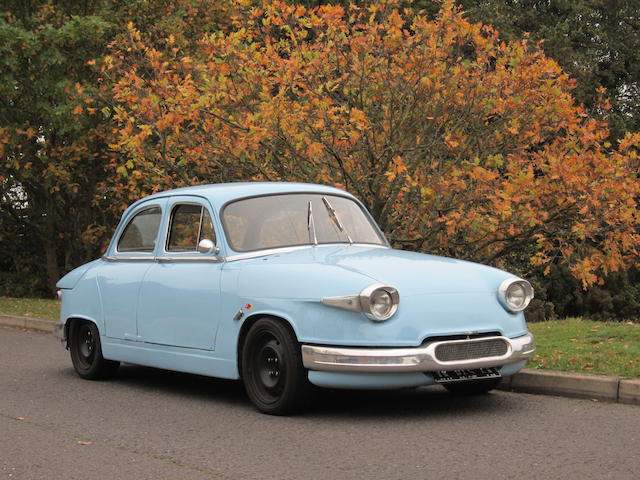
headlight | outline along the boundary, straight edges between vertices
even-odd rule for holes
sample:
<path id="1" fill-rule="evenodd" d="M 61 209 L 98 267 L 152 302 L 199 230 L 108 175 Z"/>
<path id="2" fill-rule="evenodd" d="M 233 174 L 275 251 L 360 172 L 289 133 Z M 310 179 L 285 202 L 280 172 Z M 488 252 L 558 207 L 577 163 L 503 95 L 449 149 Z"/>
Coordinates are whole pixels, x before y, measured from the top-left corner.
<path id="1" fill-rule="evenodd" d="M 383 321 L 388 319 L 395 314 L 398 308 L 399 300 L 399 293 L 395 288 L 382 285 L 373 285 L 364 289 L 360 294 L 360 303 L 363 313 L 372 320 L 377 321 Z"/>
<path id="2" fill-rule="evenodd" d="M 525 280 L 511 278 L 503 281 L 498 289 L 498 297 L 503 306 L 508 310 L 515 313 L 522 311 L 526 308 L 534 297 L 534 292 L 530 283 Z"/>
<path id="3" fill-rule="evenodd" d="M 339 296 L 335 297 L 325 297 L 320 300 L 325 305 L 355 312 L 362 312 L 371 320 L 379 322 L 386 320 L 393 316 L 397 311 L 399 303 L 399 294 L 396 288 L 380 284 L 376 284 L 368 287 L 361 291 L 360 294 Z"/>

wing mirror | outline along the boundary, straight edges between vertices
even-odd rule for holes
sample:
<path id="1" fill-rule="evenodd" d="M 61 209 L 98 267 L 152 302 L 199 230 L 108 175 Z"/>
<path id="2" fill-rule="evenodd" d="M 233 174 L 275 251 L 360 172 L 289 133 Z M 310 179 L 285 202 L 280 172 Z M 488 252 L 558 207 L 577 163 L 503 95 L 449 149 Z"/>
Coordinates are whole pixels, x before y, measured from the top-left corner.
<path id="1" fill-rule="evenodd" d="M 197 249 L 198 252 L 204 254 L 208 254 L 213 252 L 216 256 L 220 251 L 220 249 L 215 246 L 214 242 L 208 239 L 204 239 L 199 242 Z"/>

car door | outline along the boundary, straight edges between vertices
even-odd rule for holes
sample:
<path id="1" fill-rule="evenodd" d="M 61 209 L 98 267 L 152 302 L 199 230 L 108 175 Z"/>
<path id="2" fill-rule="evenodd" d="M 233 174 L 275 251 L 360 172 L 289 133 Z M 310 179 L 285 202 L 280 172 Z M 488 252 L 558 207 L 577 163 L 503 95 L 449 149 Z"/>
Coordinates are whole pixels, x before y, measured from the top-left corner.
<path id="1" fill-rule="evenodd" d="M 123 218 L 123 227 L 116 232 L 114 241 L 106 255 L 97 275 L 97 279 L 103 310 L 107 337 L 134 341 L 138 340 L 136 317 L 139 288 L 142 280 L 150 267 L 154 264 L 156 246 L 158 239 L 165 199 L 157 199 L 152 202 L 143 204 Z"/>
<path id="2" fill-rule="evenodd" d="M 213 350 L 219 319 L 221 263 L 216 248 L 206 253 L 198 253 L 198 245 L 203 240 L 211 240 L 216 246 L 216 236 L 210 207 L 204 199 L 198 197 L 179 196 L 170 198 L 167 207 L 169 216 L 162 246 L 156 256 L 157 262 L 148 269 L 141 285 L 138 306 L 138 333 L 142 342 L 204 350 Z"/>

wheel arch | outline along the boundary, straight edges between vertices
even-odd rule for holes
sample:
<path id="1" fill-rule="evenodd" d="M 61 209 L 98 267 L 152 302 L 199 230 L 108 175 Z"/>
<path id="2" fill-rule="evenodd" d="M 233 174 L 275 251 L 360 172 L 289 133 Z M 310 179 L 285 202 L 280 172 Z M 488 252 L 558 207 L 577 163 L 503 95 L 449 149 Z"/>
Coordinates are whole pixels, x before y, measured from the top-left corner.
<path id="1" fill-rule="evenodd" d="M 242 325 L 238 336 L 236 352 L 236 359 L 239 378 L 242 378 L 242 353 L 244 346 L 244 344 L 247 334 L 252 326 L 259 320 L 265 318 L 272 318 L 283 324 L 293 335 L 299 343 L 298 336 L 291 321 L 281 315 L 261 312 L 260 313 L 256 313 L 246 318 Z"/>
<path id="2" fill-rule="evenodd" d="M 101 336 L 103 333 L 101 330 L 100 324 L 90 317 L 86 317 L 81 315 L 74 315 L 67 318 L 65 322 L 64 329 L 64 338 L 66 343 L 65 347 L 68 349 L 71 341 L 70 336 L 71 326 L 76 323 L 85 322 L 89 322 L 95 324 Z"/>

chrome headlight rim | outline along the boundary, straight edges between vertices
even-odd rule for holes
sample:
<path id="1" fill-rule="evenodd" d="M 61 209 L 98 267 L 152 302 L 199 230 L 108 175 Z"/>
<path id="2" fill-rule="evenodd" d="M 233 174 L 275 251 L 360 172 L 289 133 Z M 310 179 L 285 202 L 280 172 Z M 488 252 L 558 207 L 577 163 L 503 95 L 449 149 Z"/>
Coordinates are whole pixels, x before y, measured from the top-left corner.
<path id="1" fill-rule="evenodd" d="M 371 320 L 377 322 L 381 322 L 389 319 L 397 312 L 400 299 L 398 290 L 396 288 L 382 284 L 374 284 L 362 290 L 359 296 L 360 300 L 360 305 L 364 314 Z M 373 301 L 376 295 L 383 292 L 388 294 L 391 299 L 391 306 L 387 312 L 383 315 L 377 314 L 373 309 Z"/>
<path id="2" fill-rule="evenodd" d="M 534 296 L 534 289 L 528 281 L 518 278 L 508 278 L 503 281 L 498 288 L 498 297 L 500 302 L 507 311 L 514 313 L 518 313 L 523 311 L 527 308 Z M 514 305 L 508 301 L 508 293 L 510 289 L 518 287 L 524 288 L 523 289 L 525 297 L 522 305 Z"/>

